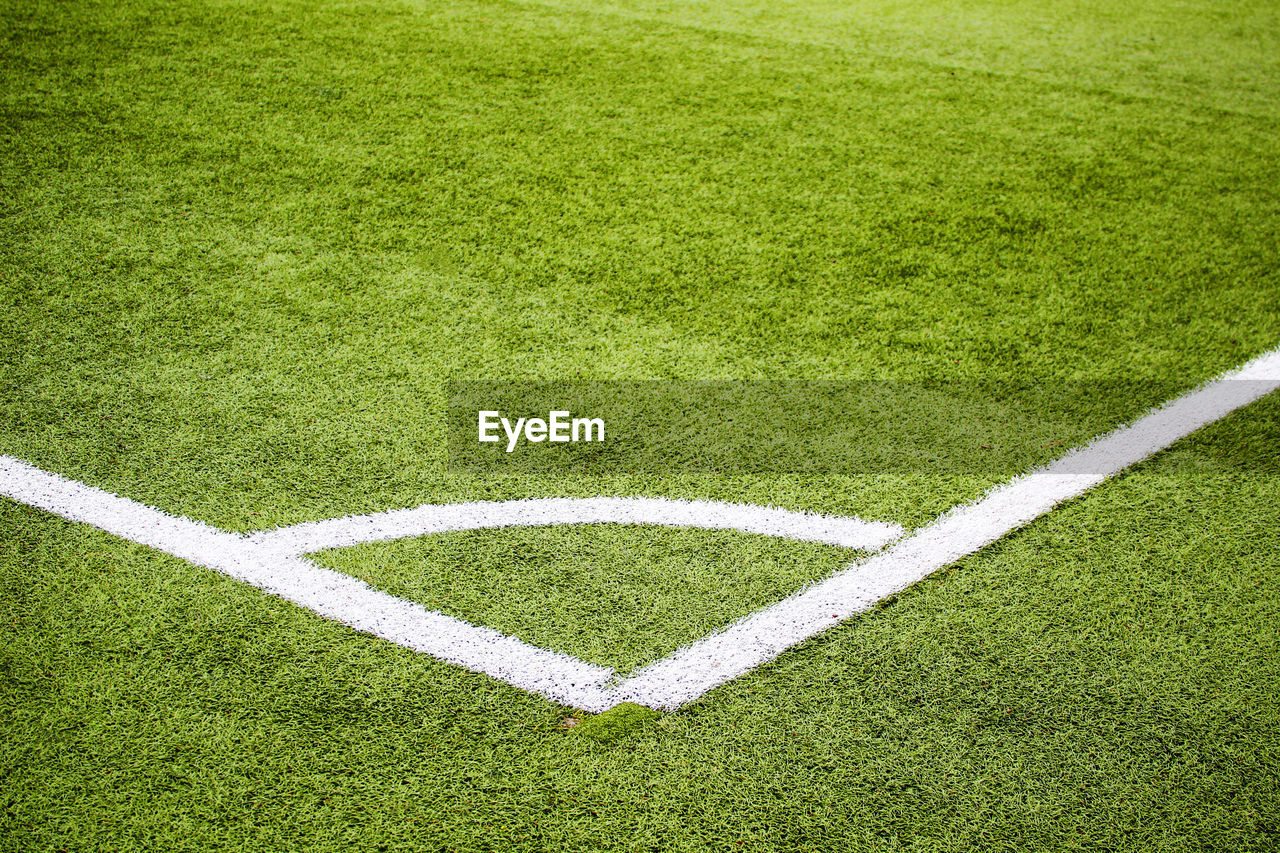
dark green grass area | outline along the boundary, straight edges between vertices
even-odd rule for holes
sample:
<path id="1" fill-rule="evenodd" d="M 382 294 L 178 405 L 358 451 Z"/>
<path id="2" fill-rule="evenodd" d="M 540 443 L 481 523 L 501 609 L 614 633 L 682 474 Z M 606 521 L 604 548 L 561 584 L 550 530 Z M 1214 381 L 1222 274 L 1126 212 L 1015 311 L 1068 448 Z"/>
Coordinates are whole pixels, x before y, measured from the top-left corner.
<path id="1" fill-rule="evenodd" d="M 337 549 L 317 555 L 318 561 L 394 594 L 474 623 L 486 625 L 536 644 L 625 672 L 649 662 L 827 576 L 850 561 L 856 552 L 847 549 L 729 531 L 663 529 L 636 525 L 577 525 L 547 528 L 467 531 Z"/>
<path id="2" fill-rule="evenodd" d="M 625 702 L 596 715 L 581 719 L 575 717 L 567 718 L 562 725 L 566 728 L 573 728 L 573 736 L 585 738 L 599 744 L 611 744 L 635 734 L 662 719 L 662 713 L 653 709 L 630 702 Z"/>
<path id="3" fill-rule="evenodd" d="M 344 629 L 218 576 L 30 509 L 4 503 L 0 612 L 5 627 L 0 837 L 10 849 L 701 850 L 966 849 L 1271 850 L 1280 820 L 1280 557 L 1273 534 L 1280 521 L 1280 479 L 1233 464 L 1275 447 L 1280 402 L 1273 398 L 899 596 L 681 711 L 598 740 L 563 727 L 568 711 L 531 695 Z"/>

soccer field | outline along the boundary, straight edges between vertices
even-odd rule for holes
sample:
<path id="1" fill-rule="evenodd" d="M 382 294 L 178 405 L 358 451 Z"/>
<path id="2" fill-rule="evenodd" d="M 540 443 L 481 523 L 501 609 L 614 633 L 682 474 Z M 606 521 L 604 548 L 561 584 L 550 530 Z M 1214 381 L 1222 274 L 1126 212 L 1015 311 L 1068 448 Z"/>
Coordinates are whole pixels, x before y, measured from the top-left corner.
<path id="1" fill-rule="evenodd" d="M 273 3 L 13 0 L 0 9 L 0 669 L 0 850 L 1273 850 L 1280 846 L 1280 477 L 1280 315 L 1280 7 L 1268 2 L 837 2 L 830 0 Z M 495 393 L 559 405 L 549 388 L 604 407 L 598 445 L 466 445 Z M 769 441 L 762 423 L 803 422 Z M 666 443 L 627 444 L 647 428 Z"/>

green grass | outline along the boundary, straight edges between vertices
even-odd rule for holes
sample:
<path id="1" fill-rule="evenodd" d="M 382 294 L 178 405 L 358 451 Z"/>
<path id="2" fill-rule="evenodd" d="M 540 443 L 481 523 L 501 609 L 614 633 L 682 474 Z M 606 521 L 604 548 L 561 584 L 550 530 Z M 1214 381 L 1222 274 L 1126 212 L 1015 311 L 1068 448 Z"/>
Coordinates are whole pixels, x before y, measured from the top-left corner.
<path id="1" fill-rule="evenodd" d="M 0 452 L 176 513 L 239 531 L 432 502 L 535 496 L 653 495 L 755 502 L 918 525 L 1001 479 L 984 465 L 859 474 L 483 473 L 447 467 L 445 403 L 452 380 L 861 379 L 1050 388 L 1018 398 L 1016 423 L 1108 426 L 1280 343 L 1279 19 L 1267 3 L 724 3 L 301 2 L 15 1 L 0 8 Z M 1277 489 L 1280 405 L 1269 399 L 679 712 L 632 725 L 561 726 L 573 710 L 330 623 L 213 573 L 11 502 L 0 502 L 0 727 L 0 846 L 12 849 L 1133 849 L 1274 849 L 1280 824 Z M 631 667 L 833 570 L 838 553 L 732 534 L 598 529 L 451 534 L 324 555 L 337 566 L 456 613 L 617 666 Z M 1149 391 L 1062 410 L 1052 388 L 1131 380 Z"/>
<path id="2" fill-rule="evenodd" d="M 827 46 L 884 59 L 906 60 L 938 74 L 959 71 L 1021 78 L 1056 87 L 1090 90 L 1098 94 L 1158 100 L 1275 119 L 1280 101 L 1280 62 L 1274 49 L 1280 16 L 1272 3 L 1256 0 L 1227 5 L 1209 0 L 1185 0 L 1177 3 L 1137 0 L 1122 5 L 1106 0 L 1069 0 L 1052 4 L 1033 0 L 963 0 L 948 4 L 875 0 L 853 4 L 831 0 L 626 0 L 545 0 L 535 4 L 749 36 L 758 35 L 796 43 Z"/>
<path id="3" fill-rule="evenodd" d="M 474 623 L 489 625 L 539 646 L 561 651 L 624 672 L 657 659 L 844 567 L 856 553 L 847 549 L 726 531 L 653 529 L 634 525 L 576 525 L 568 527 L 468 531 L 338 549 L 321 554 L 318 561 L 399 596 Z"/>
<path id="4" fill-rule="evenodd" d="M 893 848 L 1270 849 L 1275 843 L 1280 756 L 1276 618 L 1280 562 L 1274 542 L 1280 480 L 1214 462 L 1250 449 L 1250 433 L 1275 441 L 1280 409 L 1273 401 L 1164 461 L 1117 481 L 753 674 L 724 686 L 692 707 L 602 744 L 560 727 L 566 711 L 523 692 L 343 629 L 223 578 L 26 508 L 5 505 L 4 623 L 13 627 L 5 649 L 5 836 L 16 847 L 397 849 L 732 849 Z"/>

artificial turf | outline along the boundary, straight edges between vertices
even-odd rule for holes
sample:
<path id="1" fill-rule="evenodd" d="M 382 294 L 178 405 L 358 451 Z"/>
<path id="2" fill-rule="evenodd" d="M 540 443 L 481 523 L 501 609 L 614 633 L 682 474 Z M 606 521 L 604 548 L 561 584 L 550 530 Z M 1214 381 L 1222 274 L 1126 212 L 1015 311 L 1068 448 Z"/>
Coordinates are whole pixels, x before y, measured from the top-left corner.
<path id="1" fill-rule="evenodd" d="M 399 596 L 474 623 L 487 625 L 530 642 L 625 672 L 662 657 L 847 565 L 857 552 L 847 549 L 727 531 L 654 529 L 635 525 L 575 525 L 506 531 L 478 530 L 336 549 L 320 556 L 319 562 Z"/>
<path id="2" fill-rule="evenodd" d="M 1268 4 L 609 3 L 15 2 L 0 11 L 0 453 L 238 532 L 428 502 L 552 495 L 648 495 L 758 502 L 918 525 L 1002 479 L 984 465 L 824 474 L 602 471 L 566 477 L 450 468 L 445 451 L 450 380 L 854 379 L 1009 383 L 1025 388 L 1135 380 L 1148 392 L 1082 403 L 1078 418 L 1034 394 L 1019 398 L 1018 418 L 1104 428 L 1279 343 L 1280 21 Z M 989 549 L 679 711 L 592 739 L 563 724 L 574 710 L 341 627 L 210 572 L 8 501 L 0 503 L 2 717 L 0 843 L 12 849 L 1134 849 L 1269 849 L 1279 844 L 1276 402 L 1267 399 Z M 460 534 L 324 556 L 425 601 L 459 577 L 471 600 L 458 614 L 629 668 L 835 568 L 831 548 L 766 546 L 745 535 L 615 529 Z M 603 596 L 590 636 L 572 628 Z"/>
<path id="3" fill-rule="evenodd" d="M 24 507 L 5 505 L 4 602 L 4 838 L 14 849 L 690 849 L 1273 849 L 1276 842 L 1280 717 L 1276 622 L 1280 563 L 1274 541 L 1280 493 L 1274 471 L 1239 470 L 1233 459 L 1275 444 L 1280 407 L 1272 401 L 1058 512 L 691 706 L 603 743 L 564 727 L 572 711 L 486 678 L 344 629 L 219 576 Z"/>

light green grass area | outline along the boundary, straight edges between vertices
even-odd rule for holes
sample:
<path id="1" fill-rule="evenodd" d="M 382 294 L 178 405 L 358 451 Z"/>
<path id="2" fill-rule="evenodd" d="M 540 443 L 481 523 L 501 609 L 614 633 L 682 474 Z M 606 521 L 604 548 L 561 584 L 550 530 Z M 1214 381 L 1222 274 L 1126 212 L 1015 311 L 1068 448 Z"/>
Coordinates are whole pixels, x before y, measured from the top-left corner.
<path id="1" fill-rule="evenodd" d="M 0 6 L 0 453 L 237 532 L 424 503 L 534 496 L 648 495 L 741 501 L 920 525 L 1004 477 L 982 464 L 847 474 L 486 474 L 446 467 L 445 400 L 451 379 L 859 379 L 1020 386 L 1016 423 L 1063 424 L 1060 441 L 1112 425 L 1280 343 L 1280 17 L 1268 3 L 965 3 L 345 2 L 15 0 Z M 572 709 L 336 625 L 214 573 L 0 499 L 0 847 L 11 849 L 483 850 L 1274 849 L 1280 842 L 1280 612 L 1280 403 L 1266 399 L 995 545 L 671 715 L 563 726 Z M 835 569 L 846 552 L 730 534 L 594 528 L 465 533 L 345 550 L 322 558 L 400 594 L 613 665 L 631 667 Z M 1062 382 L 1134 382 L 1140 392 L 1060 407 Z"/>
<path id="2" fill-rule="evenodd" d="M 1085 89 L 1104 95 L 1159 100 L 1274 119 L 1280 116 L 1280 55 L 1275 51 L 1280 11 L 1268 0 L 1248 0 L 1227 5 L 1213 0 L 1136 0 L 1122 4 L 1106 0 L 1068 0 L 1052 3 L 1035 0 L 961 0 L 945 4 L 924 0 L 864 0 L 856 3 L 828 0 L 543 0 L 531 4 L 675 25 L 829 47 L 882 59 L 915 62 L 925 74 L 964 70 L 984 75 L 1011 76 L 1075 90 Z"/>
<path id="3" fill-rule="evenodd" d="M 487 625 L 530 642 L 625 672 L 657 659 L 848 565 L 854 550 L 727 531 L 665 529 L 613 524 L 451 533 L 332 550 L 319 555 L 318 561 L 393 594 L 477 624 Z"/>

